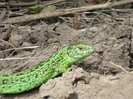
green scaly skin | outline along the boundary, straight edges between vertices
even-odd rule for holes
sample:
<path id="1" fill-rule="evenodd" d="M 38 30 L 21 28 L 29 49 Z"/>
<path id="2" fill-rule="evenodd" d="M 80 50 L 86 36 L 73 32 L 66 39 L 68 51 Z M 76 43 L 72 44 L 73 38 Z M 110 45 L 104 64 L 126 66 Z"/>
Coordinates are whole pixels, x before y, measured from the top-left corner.
<path id="1" fill-rule="evenodd" d="M 61 49 L 52 55 L 47 59 L 43 62 L 40 63 L 36 66 L 32 68 L 25 71 L 20 72 L 16 73 L 0 73 L 0 94 L 10 94 L 19 93 L 30 90 L 46 82 L 47 80 L 52 78 L 69 70 L 70 70 L 70 66 L 76 62 L 81 60 L 90 55 L 94 51 L 94 47 L 89 44 L 86 42 L 78 42 L 80 43 L 76 43 L 69 46 L 67 46 Z"/>

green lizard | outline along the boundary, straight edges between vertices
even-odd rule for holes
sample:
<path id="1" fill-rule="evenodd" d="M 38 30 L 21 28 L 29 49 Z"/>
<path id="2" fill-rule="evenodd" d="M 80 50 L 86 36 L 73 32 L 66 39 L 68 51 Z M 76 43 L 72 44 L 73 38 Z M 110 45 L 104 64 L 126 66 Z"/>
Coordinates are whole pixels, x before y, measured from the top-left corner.
<path id="1" fill-rule="evenodd" d="M 49 79 L 54 78 L 54 77 L 67 71 L 70 70 L 70 66 L 76 62 L 81 60 L 90 55 L 94 51 L 94 47 L 89 44 L 86 42 L 81 42 L 73 44 L 72 44 L 61 49 L 55 53 L 53 54 L 47 59 L 43 62 L 39 63 L 38 65 L 33 67 L 33 68 L 23 71 L 15 73 L 0 73 L 0 94 L 10 94 L 19 93 L 30 90 L 44 83 Z"/>

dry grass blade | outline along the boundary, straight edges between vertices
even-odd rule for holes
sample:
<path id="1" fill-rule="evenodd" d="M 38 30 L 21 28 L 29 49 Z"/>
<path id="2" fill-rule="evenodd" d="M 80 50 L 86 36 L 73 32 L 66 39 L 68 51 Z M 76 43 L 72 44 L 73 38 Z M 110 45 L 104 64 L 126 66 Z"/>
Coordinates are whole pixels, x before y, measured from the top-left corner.
<path id="1" fill-rule="evenodd" d="M 130 72 L 126 70 L 121 66 L 114 63 L 110 62 L 112 65 L 117 67 L 121 69 L 126 73 L 133 73 L 133 71 Z"/>

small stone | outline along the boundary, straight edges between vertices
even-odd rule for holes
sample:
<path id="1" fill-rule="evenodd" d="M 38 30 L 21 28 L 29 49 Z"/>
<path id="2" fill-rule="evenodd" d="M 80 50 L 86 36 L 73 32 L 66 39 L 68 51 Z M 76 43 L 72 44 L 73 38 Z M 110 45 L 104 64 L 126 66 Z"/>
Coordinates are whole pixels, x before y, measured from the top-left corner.
<path id="1" fill-rule="evenodd" d="M 98 28 L 96 27 L 91 27 L 90 30 L 92 32 L 98 32 Z"/>

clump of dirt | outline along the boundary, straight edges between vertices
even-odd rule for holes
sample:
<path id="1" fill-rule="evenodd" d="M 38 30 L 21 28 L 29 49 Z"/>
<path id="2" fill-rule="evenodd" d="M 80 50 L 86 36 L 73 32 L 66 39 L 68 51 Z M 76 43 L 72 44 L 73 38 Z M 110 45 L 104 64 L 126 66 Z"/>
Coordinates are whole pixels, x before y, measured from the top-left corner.
<path id="1" fill-rule="evenodd" d="M 51 99 L 53 98 L 62 99 L 68 98 L 71 99 L 69 98 L 75 99 L 76 97 L 74 96 L 77 96 L 76 92 L 74 91 L 74 87 L 76 87 L 76 83 L 79 81 L 81 81 L 85 83 L 86 82 L 88 82 L 89 78 L 89 74 L 86 72 L 82 70 L 84 69 L 79 68 L 72 71 L 68 72 L 67 72 L 62 75 L 62 77 L 59 77 L 52 80 L 52 79 L 47 82 L 48 83 L 43 84 L 40 88 L 40 93 L 41 97 L 45 98 L 48 97 Z M 54 93 L 55 92 L 57 93 Z"/>
<path id="2" fill-rule="evenodd" d="M 95 73 L 92 73 L 90 74 L 86 72 L 82 69 L 81 68 L 77 68 L 77 69 L 65 73 L 60 77 L 53 79 L 49 80 L 48 82 L 44 84 L 40 87 L 40 91 L 41 97 L 46 98 L 46 97 L 50 99 L 86 99 L 90 98 L 94 99 L 98 98 L 99 99 L 116 99 L 117 97 L 123 99 L 130 99 L 131 95 L 132 97 L 133 85 L 132 83 L 133 79 L 133 74 L 119 74 L 114 76 L 110 75 L 99 75 Z"/>

